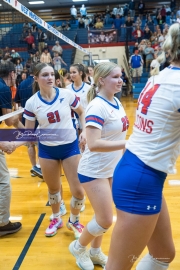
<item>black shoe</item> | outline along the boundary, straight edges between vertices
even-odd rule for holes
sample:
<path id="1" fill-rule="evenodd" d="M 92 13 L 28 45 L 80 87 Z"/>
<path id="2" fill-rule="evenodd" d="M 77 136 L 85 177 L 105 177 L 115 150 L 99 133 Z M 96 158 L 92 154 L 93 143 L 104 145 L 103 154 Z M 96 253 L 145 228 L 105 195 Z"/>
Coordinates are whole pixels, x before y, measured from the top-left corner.
<path id="1" fill-rule="evenodd" d="M 3 226 L 0 227 L 0 236 L 7 235 L 7 234 L 11 234 L 15 233 L 21 229 L 22 225 L 20 222 L 17 222 L 13 223 L 9 221 L 9 223 L 7 225 Z"/>

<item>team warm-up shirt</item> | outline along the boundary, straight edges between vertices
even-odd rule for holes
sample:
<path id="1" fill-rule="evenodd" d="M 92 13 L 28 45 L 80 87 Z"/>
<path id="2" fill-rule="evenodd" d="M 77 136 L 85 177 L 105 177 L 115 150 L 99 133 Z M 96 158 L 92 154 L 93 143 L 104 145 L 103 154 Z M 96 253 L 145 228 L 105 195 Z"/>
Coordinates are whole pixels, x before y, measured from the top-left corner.
<path id="1" fill-rule="evenodd" d="M 76 131 L 73 126 L 71 115 L 71 108 L 75 109 L 79 107 L 79 102 L 76 96 L 70 91 L 66 89 L 60 88 L 62 89 L 56 88 L 56 95 L 53 101 L 50 102 L 44 101 L 40 94 L 40 91 L 33 95 L 26 103 L 24 113 L 24 117 L 29 120 L 33 121 L 37 120 L 39 124 L 39 129 L 43 130 L 47 129 L 52 131 L 52 136 L 56 136 L 57 131 L 61 139 L 55 140 L 45 141 L 40 142 L 45 145 L 52 146 L 61 145 L 73 142 L 76 138 Z"/>
<path id="2" fill-rule="evenodd" d="M 12 102 L 11 91 L 9 87 L 10 86 L 7 86 L 5 82 L 0 77 L 0 116 L 2 116 L 2 108 L 12 109 Z"/>
<path id="3" fill-rule="evenodd" d="M 98 95 L 95 99 L 90 102 L 86 110 L 86 126 L 93 126 L 101 130 L 101 137 L 103 140 L 112 141 L 125 140 L 126 134 L 129 124 L 126 114 L 121 104 L 117 98 L 114 98 L 116 105 L 111 104 L 106 100 L 99 96 Z M 122 150 L 115 151 L 111 152 L 91 152 L 86 144 L 85 150 L 81 158 L 78 168 L 78 173 L 87 176 L 95 178 L 107 178 L 112 177 L 115 167 L 122 155 Z"/>
<path id="4" fill-rule="evenodd" d="M 159 75 L 150 78 L 140 95 L 138 101 L 138 105 L 136 113 L 136 118 L 133 129 L 133 133 L 125 146 L 147 165 L 151 167 L 164 172 L 168 173 L 169 164 L 174 164 L 178 155 L 177 147 L 178 148 L 180 140 L 180 68 L 176 68 L 171 66 L 161 71 Z"/>
<path id="5" fill-rule="evenodd" d="M 65 87 L 70 90 L 77 96 L 80 101 L 80 103 L 84 109 L 84 111 L 87 107 L 88 103 L 87 98 L 87 94 L 89 90 L 91 87 L 91 86 L 83 82 L 82 86 L 78 90 L 74 89 L 74 84 L 72 83 Z"/>

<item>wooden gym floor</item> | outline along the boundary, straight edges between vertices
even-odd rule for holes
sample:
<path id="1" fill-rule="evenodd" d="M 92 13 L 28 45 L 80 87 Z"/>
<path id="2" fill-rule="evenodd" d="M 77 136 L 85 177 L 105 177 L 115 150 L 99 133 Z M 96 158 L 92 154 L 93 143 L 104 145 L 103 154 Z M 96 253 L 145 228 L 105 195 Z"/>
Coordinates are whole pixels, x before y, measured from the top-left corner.
<path id="1" fill-rule="evenodd" d="M 12 189 L 11 212 L 11 221 L 22 221 L 22 228 L 18 233 L 5 236 L 0 238 L 0 270 L 15 270 L 19 269 L 24 270 L 54 270 L 58 269 L 65 270 L 73 270 L 80 269 L 76 266 L 75 259 L 68 250 L 68 246 L 74 239 L 73 233 L 67 229 L 65 225 L 69 216 L 69 204 L 71 196 L 65 176 L 62 177 L 64 193 L 64 199 L 68 213 L 63 217 L 64 225 L 54 237 L 48 238 L 44 236 L 44 232 L 49 223 L 49 218 L 51 214 L 51 209 L 47 204 L 47 186 L 39 177 L 31 177 L 30 172 L 31 167 L 27 152 L 27 148 L 23 146 L 18 149 L 10 156 L 6 155 L 6 159 L 11 176 Z M 177 175 L 169 175 L 165 184 L 164 193 L 169 209 L 171 220 L 174 240 L 176 248 L 176 256 L 169 269 L 172 270 L 180 270 L 180 228 L 179 224 L 180 216 L 180 157 L 176 163 Z M 130 121 L 130 127 L 128 131 L 128 138 L 131 133 L 135 116 L 136 104 L 131 97 L 124 97 L 122 102 Z M 81 215 L 81 223 L 85 224 L 92 218 L 93 211 L 87 198 L 86 200 L 86 209 Z M 102 247 L 105 254 L 108 254 L 109 245 L 113 226 L 104 236 Z M 95 269 L 103 269 L 99 266 L 95 266 Z M 115 209 L 114 210 L 114 222 L 116 218 Z M 145 249 L 142 255 L 146 253 Z M 135 270 L 135 266 L 131 269 Z"/>

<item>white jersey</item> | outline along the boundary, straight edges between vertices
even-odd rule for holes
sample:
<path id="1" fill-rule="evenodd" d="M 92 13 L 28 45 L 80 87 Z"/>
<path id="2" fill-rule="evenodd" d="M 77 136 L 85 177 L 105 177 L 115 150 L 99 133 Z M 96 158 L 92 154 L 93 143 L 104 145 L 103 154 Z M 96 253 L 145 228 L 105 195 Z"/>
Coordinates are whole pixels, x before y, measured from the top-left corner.
<path id="1" fill-rule="evenodd" d="M 73 93 L 77 96 L 80 101 L 80 103 L 84 109 L 84 111 L 87 107 L 88 103 L 87 98 L 87 94 L 89 90 L 91 87 L 91 86 L 83 82 L 81 87 L 77 90 L 74 88 L 74 84 L 72 83 L 65 87 L 68 89 L 72 91 L 73 91 Z"/>
<path id="2" fill-rule="evenodd" d="M 25 118 L 31 121 L 37 120 L 39 124 L 39 128 L 41 132 L 48 130 L 52 130 L 52 134 L 50 141 L 40 140 L 42 144 L 46 145 L 51 146 L 61 145 L 71 143 L 76 140 L 77 136 L 76 135 L 76 131 L 73 126 L 71 115 L 71 108 L 75 109 L 79 107 L 79 102 L 76 96 L 70 91 L 66 89 L 60 88 L 62 89 L 56 88 L 56 95 L 53 101 L 50 102 L 44 101 L 40 94 L 40 91 L 35 94 L 29 99 L 27 101 L 25 106 L 24 115 Z M 53 137 L 58 139 L 53 139 Z"/>
<path id="3" fill-rule="evenodd" d="M 176 151 L 180 141 L 180 69 L 171 66 L 161 71 L 159 75 L 150 78 L 139 97 L 135 123 L 133 129 L 133 133 L 125 146 L 147 165 L 158 170 L 168 173 L 168 169 L 170 165 L 175 163 L 178 155 L 178 151 Z"/>
<path id="4" fill-rule="evenodd" d="M 117 98 L 114 98 L 117 105 L 113 105 L 106 100 L 99 96 L 98 96 L 91 102 L 90 102 L 86 110 L 86 126 L 93 126 L 101 130 L 101 139 L 109 141 L 113 141 L 124 140 L 126 136 L 126 131 L 129 125 L 128 120 L 122 105 Z M 107 178 L 112 177 L 115 167 L 122 155 L 122 150 L 115 151 L 111 152 L 91 152 L 86 144 L 85 150 L 80 160 L 78 168 L 78 173 L 82 174 L 82 175 L 91 177 L 96 178 Z"/>

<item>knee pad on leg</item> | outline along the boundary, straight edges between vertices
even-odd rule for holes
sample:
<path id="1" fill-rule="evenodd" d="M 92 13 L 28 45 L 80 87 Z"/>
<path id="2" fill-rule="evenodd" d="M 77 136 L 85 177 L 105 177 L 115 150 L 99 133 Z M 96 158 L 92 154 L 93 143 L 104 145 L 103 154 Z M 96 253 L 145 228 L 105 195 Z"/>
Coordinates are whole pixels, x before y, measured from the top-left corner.
<path id="1" fill-rule="evenodd" d="M 151 269 L 156 270 L 167 270 L 169 266 L 169 264 L 164 262 L 159 261 L 151 256 L 152 255 L 148 254 L 146 255 L 141 259 L 136 268 L 136 270 L 153 270 Z"/>
<path id="2" fill-rule="evenodd" d="M 61 197 L 60 192 L 58 192 L 54 194 L 50 194 L 48 190 L 48 198 L 51 205 L 53 204 L 57 204 L 57 203 L 61 202 Z"/>
<path id="3" fill-rule="evenodd" d="M 87 229 L 90 234 L 96 237 L 99 236 L 100 236 L 108 230 L 109 229 L 105 229 L 98 224 L 96 220 L 96 218 L 93 218 L 87 225 Z"/>
<path id="4" fill-rule="evenodd" d="M 83 207 L 85 200 L 85 198 L 81 199 L 78 199 L 72 196 L 71 201 L 71 206 L 75 209 L 81 209 Z"/>

